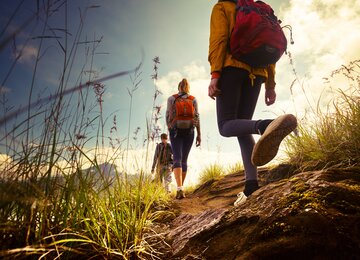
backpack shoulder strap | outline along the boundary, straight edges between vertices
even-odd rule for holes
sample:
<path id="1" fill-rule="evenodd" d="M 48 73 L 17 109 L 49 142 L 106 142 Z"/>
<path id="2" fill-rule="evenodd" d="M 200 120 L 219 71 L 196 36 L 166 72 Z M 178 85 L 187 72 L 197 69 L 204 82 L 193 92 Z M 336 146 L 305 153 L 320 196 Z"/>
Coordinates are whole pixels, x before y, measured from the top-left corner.
<path id="1" fill-rule="evenodd" d="M 159 143 L 157 143 L 156 149 L 158 149 L 160 153 L 161 147 L 161 142 Z"/>
<path id="2" fill-rule="evenodd" d="M 174 103 L 175 103 L 177 99 L 184 96 L 185 95 L 187 94 L 185 93 L 181 93 L 183 94 L 176 94 L 172 95 L 175 99 L 174 98 Z"/>

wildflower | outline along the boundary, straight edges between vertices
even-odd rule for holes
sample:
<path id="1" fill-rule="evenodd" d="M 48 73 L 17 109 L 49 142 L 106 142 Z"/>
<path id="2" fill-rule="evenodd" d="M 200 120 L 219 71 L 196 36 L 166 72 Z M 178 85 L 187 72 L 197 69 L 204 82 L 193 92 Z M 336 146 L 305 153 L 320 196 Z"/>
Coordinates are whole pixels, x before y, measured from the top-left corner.
<path id="1" fill-rule="evenodd" d="M 86 136 L 82 134 L 75 134 L 75 136 L 77 140 L 84 139 L 86 138 Z"/>
<path id="2" fill-rule="evenodd" d="M 100 83 L 94 83 L 93 88 L 97 98 L 97 100 L 99 103 L 101 105 L 103 101 L 102 97 L 105 91 L 105 85 Z"/>

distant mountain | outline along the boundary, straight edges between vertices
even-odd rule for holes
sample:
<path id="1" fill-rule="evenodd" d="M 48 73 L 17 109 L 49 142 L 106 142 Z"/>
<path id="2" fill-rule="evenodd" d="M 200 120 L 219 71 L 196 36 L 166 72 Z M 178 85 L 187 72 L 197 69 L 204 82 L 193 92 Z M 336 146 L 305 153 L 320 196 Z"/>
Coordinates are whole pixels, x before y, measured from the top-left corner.
<path id="1" fill-rule="evenodd" d="M 116 165 L 108 162 L 104 162 L 106 163 L 99 164 L 98 166 L 92 166 L 82 171 L 84 173 L 94 182 L 95 186 L 98 186 L 105 183 L 109 184 L 113 183 L 116 178 L 121 178 L 125 177 L 124 173 L 119 171 Z M 137 173 L 133 174 L 127 174 L 126 176 L 127 181 L 134 182 L 139 179 L 141 174 L 140 173 Z"/>
<path id="2" fill-rule="evenodd" d="M 84 172 L 91 174 L 99 175 L 103 175 L 104 178 L 112 178 L 116 177 L 116 174 L 119 173 L 117 169 L 116 165 L 113 164 L 108 162 L 106 162 L 96 166 L 92 166 L 84 170 Z"/>
<path id="3" fill-rule="evenodd" d="M 83 175 L 85 173 L 87 179 L 93 183 L 95 187 L 100 187 L 104 185 L 111 185 L 114 181 L 117 175 L 120 174 L 114 164 L 107 162 L 100 164 L 97 166 L 92 166 L 82 171 Z"/>

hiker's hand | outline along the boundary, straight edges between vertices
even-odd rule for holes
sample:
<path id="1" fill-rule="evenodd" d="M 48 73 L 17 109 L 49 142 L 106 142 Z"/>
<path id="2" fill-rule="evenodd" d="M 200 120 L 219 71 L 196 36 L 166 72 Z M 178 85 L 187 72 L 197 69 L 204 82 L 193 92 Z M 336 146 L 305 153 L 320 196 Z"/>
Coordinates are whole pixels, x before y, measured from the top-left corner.
<path id="1" fill-rule="evenodd" d="M 276 98 L 276 94 L 275 89 L 271 88 L 272 89 L 266 89 L 265 92 L 265 102 L 267 106 L 271 105 L 275 102 Z"/>
<path id="2" fill-rule="evenodd" d="M 216 99 L 214 98 L 221 94 L 221 90 L 218 87 L 218 83 L 219 79 L 218 78 L 214 78 L 213 80 L 212 78 L 210 84 L 208 88 L 208 93 L 209 97 L 213 99 L 214 100 Z"/>
<path id="3" fill-rule="evenodd" d="M 196 140 L 196 147 L 199 147 L 201 144 L 201 136 L 199 135 L 197 135 Z"/>

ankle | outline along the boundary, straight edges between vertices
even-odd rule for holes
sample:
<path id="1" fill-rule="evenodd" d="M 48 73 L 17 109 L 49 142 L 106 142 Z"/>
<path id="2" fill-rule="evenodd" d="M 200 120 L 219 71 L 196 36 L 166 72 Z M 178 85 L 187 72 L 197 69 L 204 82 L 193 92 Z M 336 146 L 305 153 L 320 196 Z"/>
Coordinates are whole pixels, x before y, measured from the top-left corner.
<path id="1" fill-rule="evenodd" d="M 264 120 L 260 120 L 256 122 L 256 128 L 257 132 L 261 135 L 264 134 L 265 131 L 268 126 L 273 120 L 274 119 L 266 119 Z"/>
<path id="2" fill-rule="evenodd" d="M 244 192 L 244 193 L 247 197 L 249 196 L 258 189 L 259 189 L 258 181 L 256 180 L 249 180 L 245 181 L 245 188 L 243 192 Z"/>

